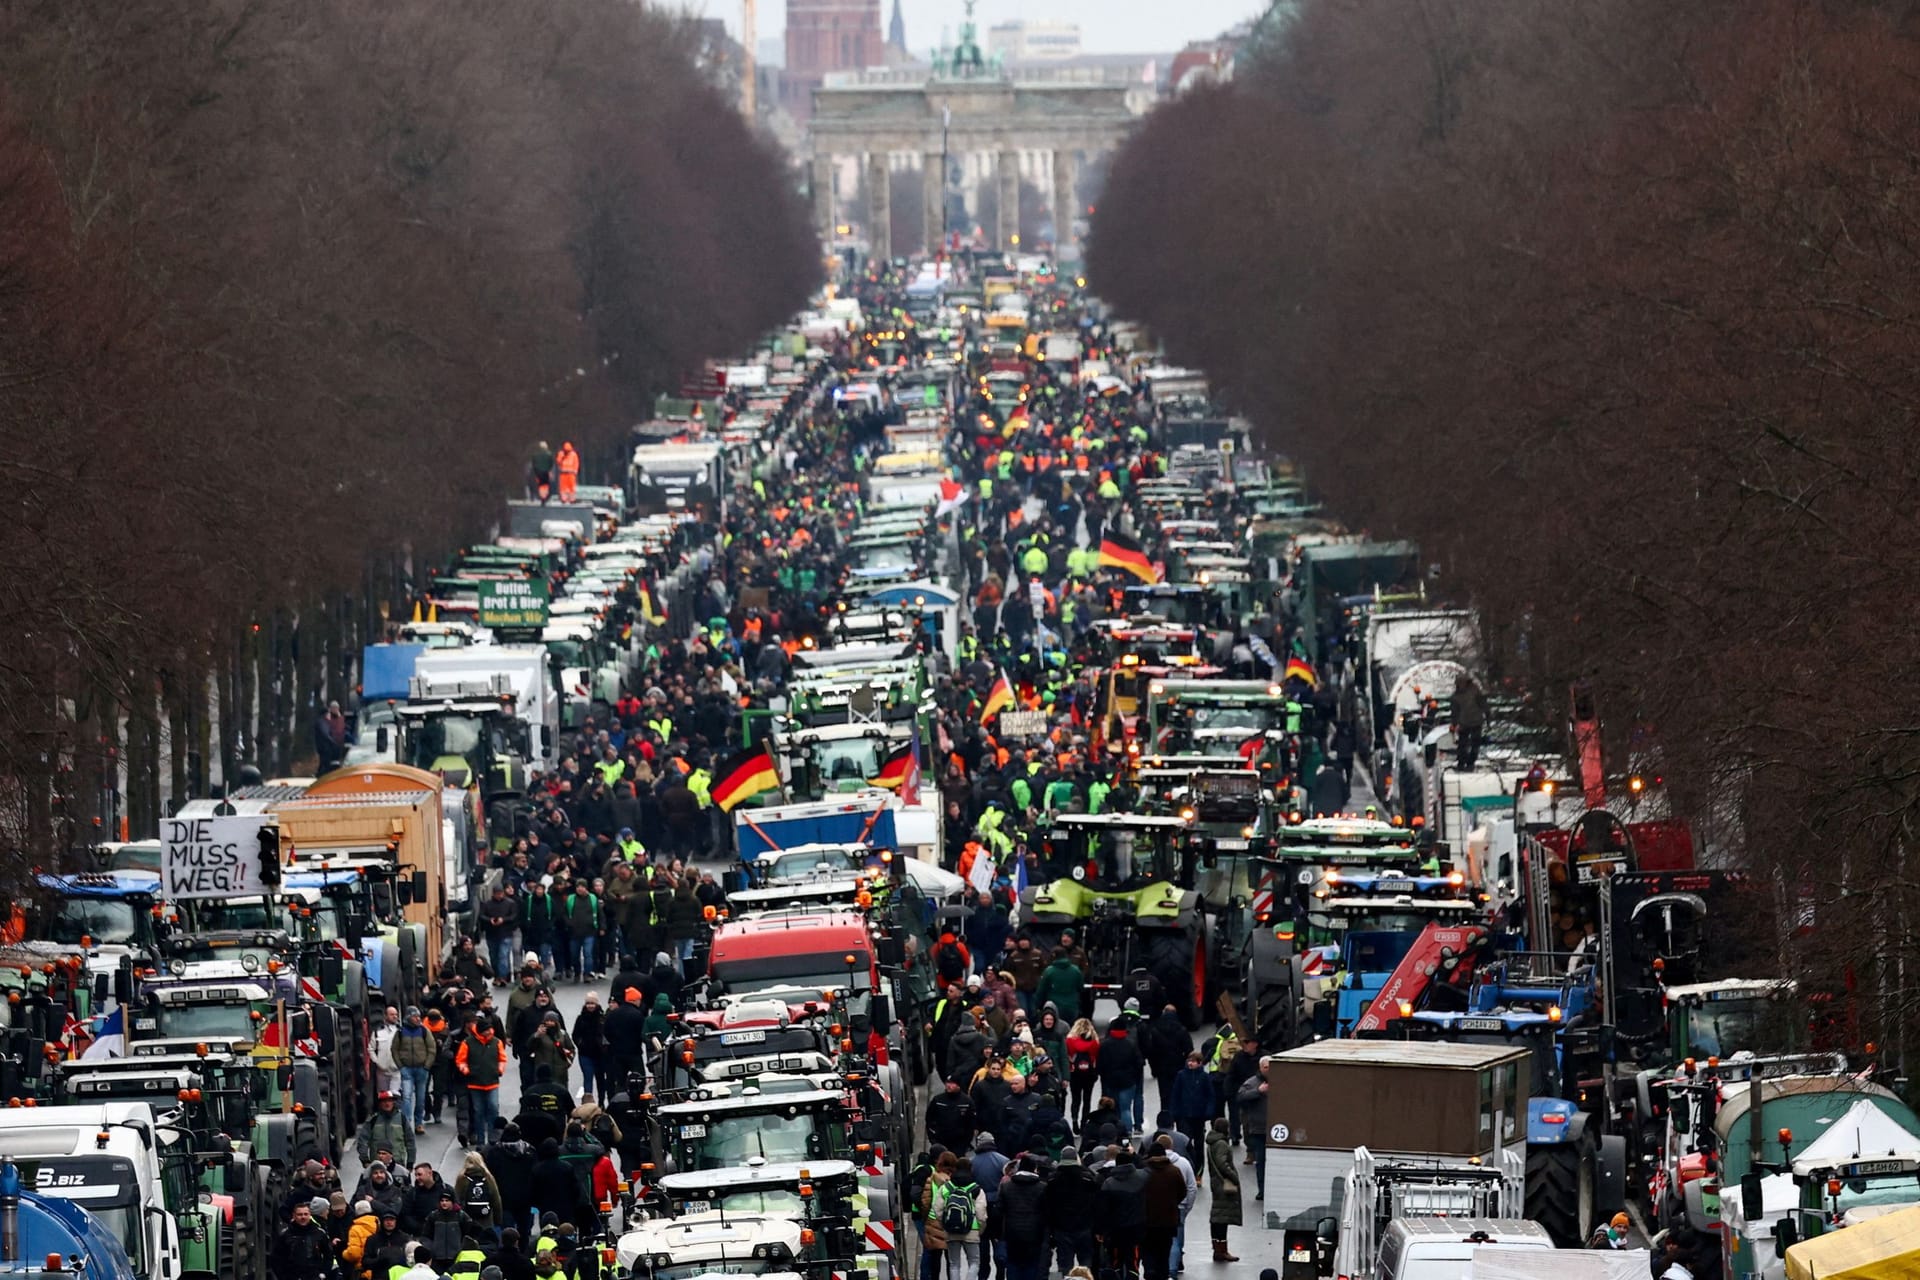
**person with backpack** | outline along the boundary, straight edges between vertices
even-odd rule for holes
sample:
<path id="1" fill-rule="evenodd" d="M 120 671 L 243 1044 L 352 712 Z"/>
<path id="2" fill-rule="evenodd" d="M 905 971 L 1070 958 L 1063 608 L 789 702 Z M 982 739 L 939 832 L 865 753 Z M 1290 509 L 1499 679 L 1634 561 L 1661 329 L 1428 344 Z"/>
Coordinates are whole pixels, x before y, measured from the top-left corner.
<path id="1" fill-rule="evenodd" d="M 936 975 L 943 985 L 964 983 L 972 970 L 972 957 L 966 946 L 950 928 L 944 930 L 930 952 Z"/>
<path id="2" fill-rule="evenodd" d="M 1068 1079 L 1071 1101 L 1070 1119 L 1077 1133 L 1085 1121 L 1099 1085 L 1098 1065 L 1099 1042 L 1095 1028 L 1089 1018 L 1083 1017 L 1073 1022 L 1065 1039 L 1066 1055 L 1069 1066 Z"/>
<path id="3" fill-rule="evenodd" d="M 1165 1004 L 1154 1018 L 1142 1024 L 1139 1030 L 1141 1046 L 1158 1086 L 1159 1108 L 1179 1113 L 1172 1100 L 1174 1082 L 1194 1050 L 1191 1036 L 1173 1005 Z"/>
<path id="4" fill-rule="evenodd" d="M 922 1208 L 926 1223 L 928 1248 L 945 1257 L 947 1280 L 968 1280 L 986 1273 L 979 1271 L 981 1233 L 988 1211 L 985 1194 L 962 1167 L 953 1152 L 940 1155 L 932 1176 L 922 1194 Z"/>
<path id="5" fill-rule="evenodd" d="M 496 1229 L 505 1222 L 504 1213 L 505 1207 L 500 1188 L 480 1151 L 468 1151 L 464 1157 L 461 1171 L 454 1181 L 453 1189 L 458 1201 L 474 1219 Z M 482 1203 L 487 1207 L 484 1220 L 476 1211 Z"/>
<path id="6" fill-rule="evenodd" d="M 918 1272 L 922 1280 L 939 1280 L 940 1263 L 944 1256 L 944 1243 L 937 1250 L 933 1242 L 926 1193 L 940 1158 L 948 1153 L 945 1148 L 936 1143 L 915 1158 L 909 1171 L 907 1185 L 909 1212 L 921 1242 L 921 1264 Z"/>

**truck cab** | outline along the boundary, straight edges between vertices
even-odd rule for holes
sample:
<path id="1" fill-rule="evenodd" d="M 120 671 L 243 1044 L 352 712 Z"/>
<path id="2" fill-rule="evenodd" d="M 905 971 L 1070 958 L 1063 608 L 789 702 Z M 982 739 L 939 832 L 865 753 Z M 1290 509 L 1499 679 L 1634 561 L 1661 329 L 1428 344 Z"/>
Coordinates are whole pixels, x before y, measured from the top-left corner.
<path id="1" fill-rule="evenodd" d="M 45 1196 L 73 1202 L 86 1210 L 129 1256 L 136 1274 L 146 1280 L 180 1280 L 187 1275 L 179 1214 L 187 1214 L 204 1227 L 221 1215 L 211 1204 L 202 1212 L 195 1201 L 176 1203 L 189 1189 L 182 1185 L 169 1197 L 160 1151 L 163 1133 L 148 1103 L 130 1102 L 0 1110 L 0 1153 L 10 1158 L 23 1185 Z"/>

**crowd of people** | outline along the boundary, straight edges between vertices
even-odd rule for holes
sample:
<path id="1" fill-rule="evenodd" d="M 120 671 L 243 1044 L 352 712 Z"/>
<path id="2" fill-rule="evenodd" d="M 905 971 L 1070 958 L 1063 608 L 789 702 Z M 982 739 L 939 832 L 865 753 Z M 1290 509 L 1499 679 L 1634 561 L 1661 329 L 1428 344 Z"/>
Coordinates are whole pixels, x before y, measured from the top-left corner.
<path id="1" fill-rule="evenodd" d="M 490 810 L 487 882 L 475 919 L 417 1008 L 389 1008 L 372 1046 L 383 1081 L 378 1113 L 359 1132 L 365 1175 L 349 1194 L 325 1167 L 300 1170 L 274 1250 L 281 1280 L 382 1280 L 498 1268 L 501 1280 L 587 1271 L 624 1137 L 606 1104 L 646 1069 L 725 892 L 713 871 L 695 865 L 726 847 L 723 818 L 709 793 L 717 763 L 741 744 L 742 711 L 765 708 L 789 678 L 796 649 L 824 637 L 847 535 L 865 506 L 861 482 L 904 412 L 889 388 L 876 405 L 836 394 L 865 371 L 856 339 L 841 339 L 772 425 L 778 466 L 742 475 L 724 516 L 705 511 L 675 534 L 671 564 L 618 619 L 641 649 L 637 672 L 619 700 L 564 738 L 550 770 L 531 777 L 526 799 Z M 1088 644 L 1094 622 L 1124 614 L 1123 577 L 1101 567 L 1095 549 L 1107 531 L 1151 539 L 1152 521 L 1132 499 L 1140 484 L 1167 471 L 1147 387 L 1100 395 L 1037 365 L 1030 397 L 1011 416 L 995 413 L 969 377 L 953 377 L 950 462 L 966 500 L 944 511 L 959 558 L 944 567 L 971 602 L 956 656 L 930 651 L 935 703 L 930 771 L 946 812 L 946 862 L 968 876 L 990 859 L 973 914 L 931 949 L 940 989 L 927 1026 L 940 1079 L 915 1167 L 913 1212 L 930 1266 L 1026 1279 L 1136 1256 L 1150 1278 L 1182 1269 L 1186 1220 L 1205 1178 L 1215 1259 L 1229 1260 L 1226 1229 L 1241 1222 L 1243 1172 L 1263 1167 L 1236 1149 L 1266 1087 L 1257 1048 L 1227 1031 L 1198 1048 L 1154 979 L 1142 973 L 1123 1007 L 1099 1024 L 1073 933 L 1042 944 L 1014 926 L 1015 884 L 1047 876 L 1036 832 L 1048 814 L 1124 805 L 1130 796 L 1098 742 Z M 1002 674 L 1017 708 L 1046 712 L 1048 733 L 1026 744 L 999 741 L 981 711 Z M 454 1183 L 417 1158 L 418 1139 L 450 1117 L 466 1155 Z M 1331 750 L 1340 709 L 1301 684 L 1305 735 Z M 605 981 L 569 1024 L 554 1005 L 554 983 Z M 540 448 L 535 485 L 569 490 L 579 469 Z M 1290 638 L 1282 616 L 1223 621 L 1284 649 Z M 1108 334 L 1090 319 L 1081 328 L 1089 357 L 1111 353 Z M 1159 1101 L 1146 1125 L 1149 1074 Z"/>

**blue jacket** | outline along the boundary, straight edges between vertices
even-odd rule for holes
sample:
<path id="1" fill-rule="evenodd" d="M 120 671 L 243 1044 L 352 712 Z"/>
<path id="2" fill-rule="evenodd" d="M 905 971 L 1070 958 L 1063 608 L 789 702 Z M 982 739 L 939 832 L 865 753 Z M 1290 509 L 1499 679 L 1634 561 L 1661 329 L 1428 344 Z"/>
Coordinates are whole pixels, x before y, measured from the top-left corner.
<path id="1" fill-rule="evenodd" d="M 1203 1068 L 1186 1066 L 1174 1077 L 1168 1109 L 1179 1120 L 1202 1120 L 1211 1118 L 1215 1110 L 1216 1100 L 1212 1079 Z"/>
<path id="2" fill-rule="evenodd" d="M 974 1153 L 971 1160 L 972 1180 L 982 1189 L 990 1206 L 997 1204 L 1000 1194 L 1001 1182 L 1010 1158 L 995 1150 Z"/>

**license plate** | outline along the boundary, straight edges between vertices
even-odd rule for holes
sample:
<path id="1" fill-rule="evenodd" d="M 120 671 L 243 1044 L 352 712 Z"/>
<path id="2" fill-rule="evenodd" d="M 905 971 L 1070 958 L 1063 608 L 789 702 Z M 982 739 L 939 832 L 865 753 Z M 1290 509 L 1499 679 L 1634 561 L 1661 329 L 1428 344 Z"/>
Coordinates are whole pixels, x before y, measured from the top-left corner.
<path id="1" fill-rule="evenodd" d="M 685 1139 L 693 1139 L 704 1138 L 707 1134 L 707 1126 L 703 1124 L 688 1124 L 680 1127 L 680 1138 Z"/>
<path id="2" fill-rule="evenodd" d="M 1376 889 L 1383 892 L 1411 892 L 1414 888 L 1414 884 L 1410 879 L 1400 878 L 1387 878 L 1376 881 Z"/>
<path id="3" fill-rule="evenodd" d="M 1245 850 L 1249 848 L 1249 841 L 1241 838 L 1221 838 L 1213 842 L 1218 849 L 1231 851 L 1240 850 Z"/>
<path id="4" fill-rule="evenodd" d="M 723 1045 L 751 1044 L 765 1043 L 767 1037 L 765 1030 L 749 1030 L 723 1033 L 720 1040 Z"/>
<path id="5" fill-rule="evenodd" d="M 1897 1160 L 1869 1161 L 1843 1166 L 1841 1170 L 1842 1176 L 1850 1178 L 1885 1173 L 1901 1173 L 1907 1170 L 1906 1162 Z"/>
<path id="6" fill-rule="evenodd" d="M 1307 1246 L 1295 1245 L 1288 1250 L 1286 1261 L 1290 1264 L 1310 1262 L 1312 1260 L 1311 1251 Z"/>
<path id="7" fill-rule="evenodd" d="M 680 1209 L 683 1215 L 693 1215 L 711 1213 L 712 1205 L 705 1201 L 686 1201 L 681 1203 Z"/>
<path id="8" fill-rule="evenodd" d="M 1484 1032 L 1501 1033 L 1506 1030 L 1505 1024 L 1498 1018 L 1462 1018 L 1458 1025 L 1461 1030 L 1467 1032 Z"/>

